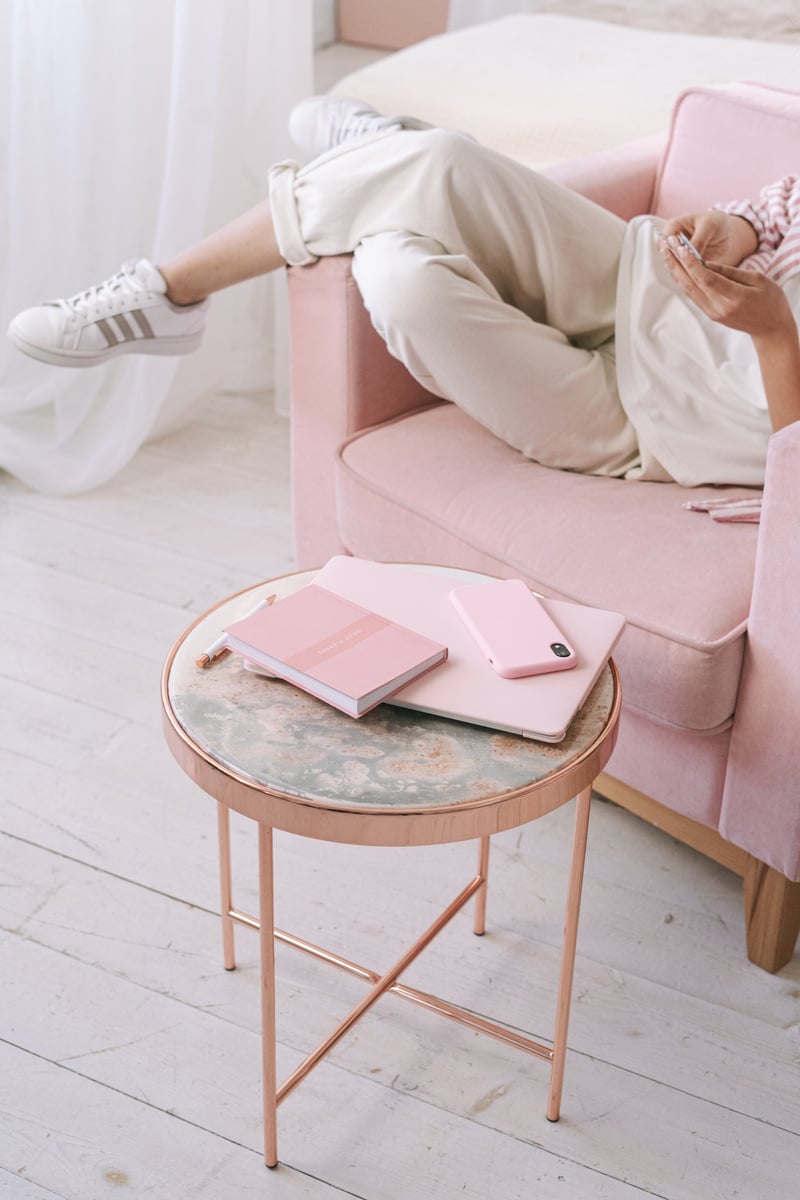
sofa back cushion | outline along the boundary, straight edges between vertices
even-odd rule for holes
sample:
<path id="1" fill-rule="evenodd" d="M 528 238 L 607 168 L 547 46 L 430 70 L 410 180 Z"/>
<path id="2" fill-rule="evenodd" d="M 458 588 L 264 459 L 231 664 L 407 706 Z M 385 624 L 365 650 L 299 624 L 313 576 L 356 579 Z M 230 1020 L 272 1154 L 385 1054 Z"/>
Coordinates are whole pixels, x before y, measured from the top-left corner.
<path id="1" fill-rule="evenodd" d="M 704 208 L 729 200 L 755 198 L 764 185 L 787 175 L 800 174 L 800 93 L 759 84 L 736 83 L 712 87 L 694 87 L 681 94 L 674 108 L 669 137 L 656 181 L 652 210 L 658 216 L 667 217 Z"/>

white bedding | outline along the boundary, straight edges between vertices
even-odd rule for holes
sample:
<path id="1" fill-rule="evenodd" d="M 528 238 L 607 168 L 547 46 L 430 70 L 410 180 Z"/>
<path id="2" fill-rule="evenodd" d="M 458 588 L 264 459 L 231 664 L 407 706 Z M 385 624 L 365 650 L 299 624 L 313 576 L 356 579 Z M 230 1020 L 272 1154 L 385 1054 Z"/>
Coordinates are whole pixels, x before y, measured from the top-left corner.
<path id="1" fill-rule="evenodd" d="M 440 125 L 467 131 L 486 144 L 533 167 L 572 158 L 666 129 L 676 97 L 685 87 L 747 79 L 795 89 L 800 88 L 800 43 L 720 37 L 628 27 L 615 23 L 541 12 L 507 17 L 485 24 L 452 31 L 404 49 L 345 77 L 332 90 L 339 95 L 357 96 L 386 113 L 410 113 Z"/>

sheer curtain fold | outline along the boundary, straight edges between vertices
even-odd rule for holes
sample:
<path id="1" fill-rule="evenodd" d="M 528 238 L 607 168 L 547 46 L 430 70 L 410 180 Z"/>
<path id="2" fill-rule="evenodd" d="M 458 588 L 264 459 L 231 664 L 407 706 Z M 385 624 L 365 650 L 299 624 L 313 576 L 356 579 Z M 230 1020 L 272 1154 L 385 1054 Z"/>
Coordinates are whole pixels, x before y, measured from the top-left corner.
<path id="1" fill-rule="evenodd" d="M 69 295 L 113 273 L 125 259 L 145 256 L 159 262 L 265 197 L 269 163 L 290 153 L 285 121 L 292 103 L 312 91 L 312 23 L 309 0 L 94 0 L 7 0 L 0 22 L 0 160 L 4 181 L 0 213 L 6 243 L 0 261 L 0 318 L 4 328 L 19 309 L 59 295 Z M 277 311 L 272 280 L 257 280 L 214 298 L 203 348 L 186 359 L 124 356 L 103 366 L 80 370 L 51 367 L 26 359 L 3 338 L 0 347 L 0 467 L 41 491 L 65 494 L 97 486 L 125 465 L 143 442 L 182 421 L 201 397 L 215 390 L 262 390 L 273 386 L 284 346 L 275 346 L 273 327 Z"/>

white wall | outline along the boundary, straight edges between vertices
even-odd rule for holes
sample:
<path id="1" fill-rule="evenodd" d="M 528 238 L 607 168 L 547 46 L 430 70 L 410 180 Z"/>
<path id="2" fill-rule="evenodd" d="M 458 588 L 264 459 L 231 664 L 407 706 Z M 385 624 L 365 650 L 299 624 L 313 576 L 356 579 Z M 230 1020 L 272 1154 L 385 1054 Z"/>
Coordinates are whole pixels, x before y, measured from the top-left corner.
<path id="1" fill-rule="evenodd" d="M 313 16 L 314 26 L 314 46 L 315 50 L 336 40 L 336 0 L 314 0 Z"/>

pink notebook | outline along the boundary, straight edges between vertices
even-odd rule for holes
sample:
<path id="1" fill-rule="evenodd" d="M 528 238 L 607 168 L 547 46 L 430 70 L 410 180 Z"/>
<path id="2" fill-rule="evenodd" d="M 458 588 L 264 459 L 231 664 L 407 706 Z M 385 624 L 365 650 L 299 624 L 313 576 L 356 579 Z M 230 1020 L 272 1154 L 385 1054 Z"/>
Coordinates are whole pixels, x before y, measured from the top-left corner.
<path id="1" fill-rule="evenodd" d="M 477 577 L 416 567 L 337 556 L 329 561 L 314 578 L 316 583 L 449 646 L 448 660 L 441 668 L 403 688 L 402 693 L 391 697 L 391 703 L 548 742 L 561 742 L 574 716 L 590 692 L 617 643 L 626 622 L 620 613 L 544 598 L 544 605 L 577 654 L 577 665 L 570 670 L 509 680 L 496 675 L 450 603 L 449 592 L 459 583 L 475 582 Z"/>
<path id="2" fill-rule="evenodd" d="M 293 683 L 354 717 L 361 716 L 408 682 L 443 662 L 447 655 L 447 647 L 382 615 L 313 583 L 230 625 L 225 631 L 227 644 L 244 658 Z"/>

